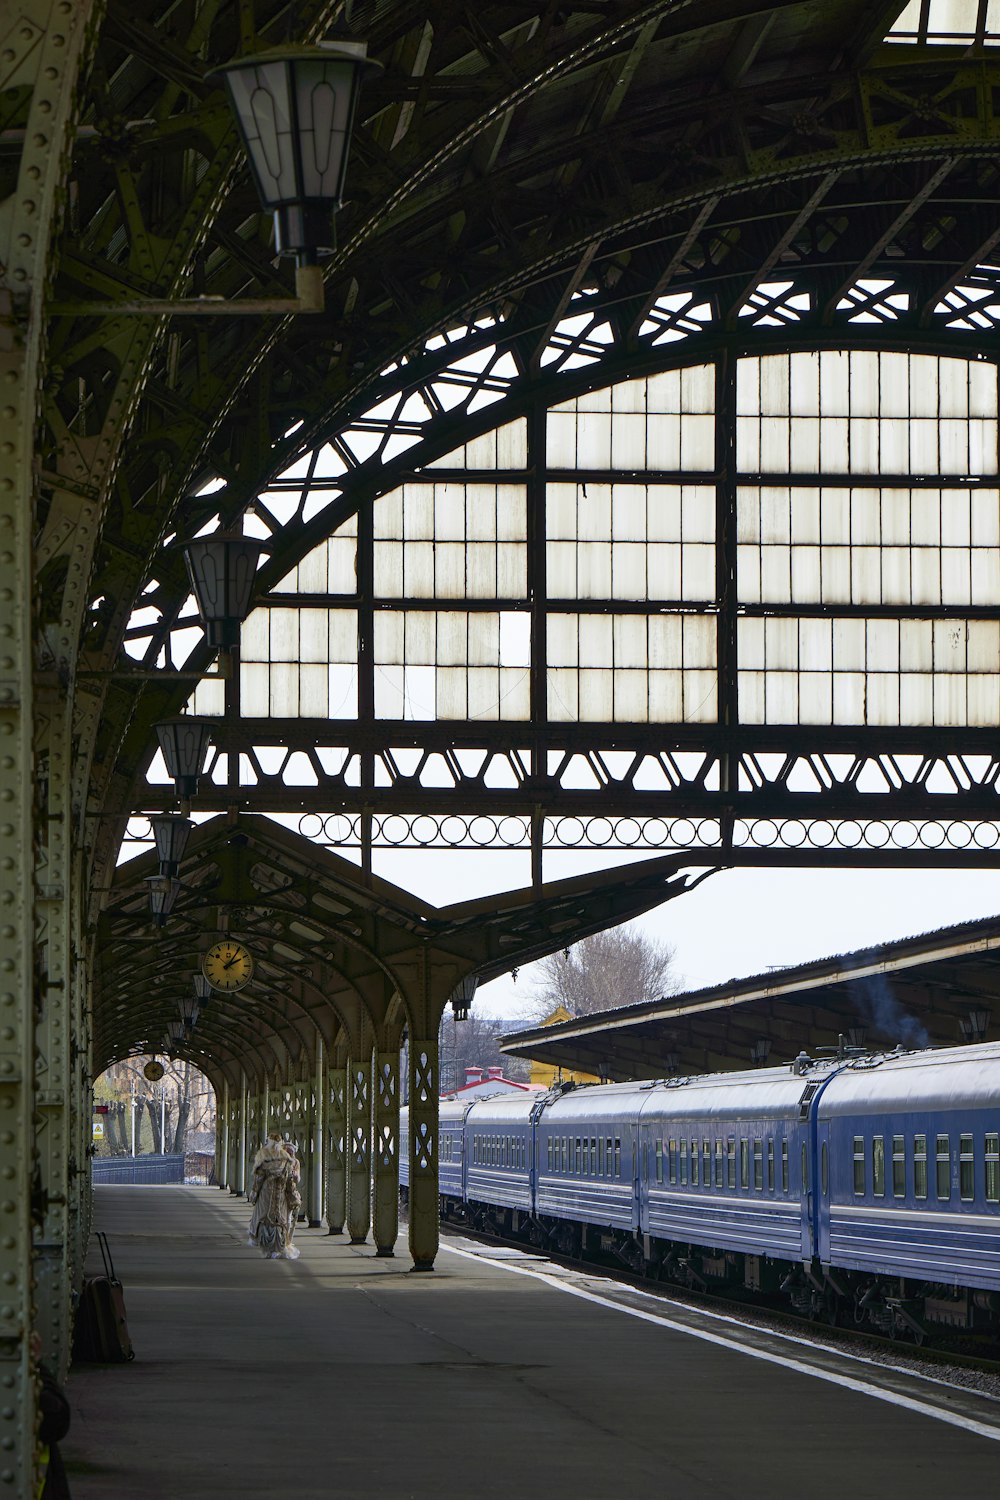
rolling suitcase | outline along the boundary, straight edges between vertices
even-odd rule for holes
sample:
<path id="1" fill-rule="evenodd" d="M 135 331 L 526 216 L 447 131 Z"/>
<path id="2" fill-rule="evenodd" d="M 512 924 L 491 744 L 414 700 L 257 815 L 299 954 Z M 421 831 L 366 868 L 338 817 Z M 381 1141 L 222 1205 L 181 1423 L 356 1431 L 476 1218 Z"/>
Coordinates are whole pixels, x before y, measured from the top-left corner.
<path id="1" fill-rule="evenodd" d="M 104 1266 L 104 1275 L 86 1279 L 84 1283 L 78 1308 L 74 1336 L 73 1354 L 76 1361 L 105 1363 L 129 1361 L 135 1357 L 128 1331 L 122 1284 L 116 1277 L 106 1233 L 96 1232 Z"/>

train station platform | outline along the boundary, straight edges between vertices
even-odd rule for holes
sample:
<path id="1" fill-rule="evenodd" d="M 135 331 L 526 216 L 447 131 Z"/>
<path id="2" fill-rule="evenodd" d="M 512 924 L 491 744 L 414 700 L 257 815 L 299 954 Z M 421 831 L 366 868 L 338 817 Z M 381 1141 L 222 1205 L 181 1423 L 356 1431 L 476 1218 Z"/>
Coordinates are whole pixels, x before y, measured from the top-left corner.
<path id="1" fill-rule="evenodd" d="M 96 1224 L 108 1231 L 125 1292 L 136 1359 L 131 1365 L 75 1367 L 67 1384 L 74 1419 L 63 1449 L 74 1500 L 164 1500 L 259 1496 L 300 1500 L 555 1500 L 656 1496 L 671 1500 L 859 1500 L 938 1500 L 992 1494 L 1000 1452 L 1000 1401 L 840 1354 L 813 1350 L 807 1341 L 754 1329 L 528 1255 L 446 1237 L 433 1275 L 413 1275 L 402 1245 L 395 1261 L 317 1230 L 300 1230 L 298 1262 L 267 1262 L 246 1245 L 247 1203 L 207 1187 L 121 1187 L 98 1188 Z"/>

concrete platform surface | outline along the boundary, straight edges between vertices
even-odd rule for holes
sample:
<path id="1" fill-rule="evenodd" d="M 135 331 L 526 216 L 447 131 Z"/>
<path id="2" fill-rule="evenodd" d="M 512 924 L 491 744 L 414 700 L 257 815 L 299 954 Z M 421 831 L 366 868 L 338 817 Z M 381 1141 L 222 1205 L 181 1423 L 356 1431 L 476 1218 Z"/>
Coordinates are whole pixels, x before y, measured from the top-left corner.
<path id="1" fill-rule="evenodd" d="M 1000 1404 L 914 1377 L 895 1375 L 838 1354 L 813 1354 L 806 1344 L 768 1334 L 744 1334 L 728 1322 L 517 1253 L 487 1251 L 455 1237 L 430 1275 L 412 1274 L 403 1244 L 393 1261 L 318 1230 L 299 1230 L 300 1261 L 267 1262 L 245 1244 L 249 1205 L 215 1189 L 191 1187 L 107 1187 L 97 1190 L 97 1226 L 107 1230 L 125 1291 L 136 1360 L 130 1365 L 75 1368 L 68 1383 L 74 1424 L 63 1446 L 74 1500 L 192 1500 L 232 1496 L 324 1500 L 543 1500 L 646 1500 L 961 1500 L 995 1493 L 1000 1447 Z"/>

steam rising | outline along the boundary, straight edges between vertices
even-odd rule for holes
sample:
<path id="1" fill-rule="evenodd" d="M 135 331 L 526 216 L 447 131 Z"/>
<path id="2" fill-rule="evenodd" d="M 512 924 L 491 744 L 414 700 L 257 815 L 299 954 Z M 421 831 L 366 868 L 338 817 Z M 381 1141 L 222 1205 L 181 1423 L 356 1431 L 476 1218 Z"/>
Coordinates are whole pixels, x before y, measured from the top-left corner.
<path id="1" fill-rule="evenodd" d="M 921 1022 L 905 1010 L 893 993 L 885 975 L 877 974 L 857 979 L 850 986 L 851 999 L 861 1018 L 867 1022 L 873 1030 L 909 1048 L 922 1049 L 930 1045 L 929 1034 Z"/>

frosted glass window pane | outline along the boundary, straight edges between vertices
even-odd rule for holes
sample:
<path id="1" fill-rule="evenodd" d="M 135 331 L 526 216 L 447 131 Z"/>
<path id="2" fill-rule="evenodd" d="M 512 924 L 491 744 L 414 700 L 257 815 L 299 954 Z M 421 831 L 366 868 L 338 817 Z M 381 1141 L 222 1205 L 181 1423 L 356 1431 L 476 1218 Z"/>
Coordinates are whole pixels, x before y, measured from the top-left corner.
<path id="1" fill-rule="evenodd" d="M 869 677 L 867 691 L 867 723 L 876 726 L 896 726 L 899 722 L 900 678 L 893 674 L 886 674 Z"/>
<path id="2" fill-rule="evenodd" d="M 547 703 L 548 717 L 555 722 L 575 721 L 578 717 L 578 675 L 575 669 L 555 668 L 550 667 L 547 676 Z"/>
<path id="3" fill-rule="evenodd" d="M 940 604 L 941 598 L 940 554 L 937 549 L 916 547 L 911 552 L 911 580 L 912 600 L 913 604 Z"/>
<path id="4" fill-rule="evenodd" d="M 771 671 L 767 674 L 765 687 L 767 722 L 789 724 L 797 722 L 798 714 L 798 677 L 794 672 Z"/>
<path id="5" fill-rule="evenodd" d="M 546 548 L 548 593 L 551 598 L 577 598 L 576 573 L 576 547 L 573 543 L 550 542 Z"/>
<path id="6" fill-rule="evenodd" d="M 640 601 L 648 597 L 647 590 L 646 568 L 647 560 L 645 544 L 615 544 L 612 548 L 612 594 L 614 598 Z"/>
<path id="7" fill-rule="evenodd" d="M 464 550 L 463 560 L 465 567 L 465 592 L 469 598 L 495 598 L 497 594 L 497 553 L 494 545 L 471 543 Z M 444 593 L 443 580 L 439 567 L 437 583 L 439 596 Z M 451 591 L 450 597 L 461 597 L 461 589 Z"/>
<path id="8" fill-rule="evenodd" d="M 328 576 L 327 589 L 331 593 L 355 594 L 357 590 L 357 543 L 355 537 L 337 536 L 330 540 L 328 546 Z"/>
<path id="9" fill-rule="evenodd" d="M 579 718 L 585 722 L 611 722 L 614 716 L 613 685 L 614 675 L 611 670 L 584 669 L 580 671 L 580 695 Z"/>
<path id="10" fill-rule="evenodd" d="M 698 545 L 691 546 L 685 545 L 682 549 L 682 577 L 683 585 L 682 598 L 686 601 L 707 601 L 715 598 L 715 576 L 716 554 L 714 546 Z"/>
<path id="11" fill-rule="evenodd" d="M 614 659 L 616 667 L 625 668 L 645 668 L 647 664 L 648 647 L 647 636 L 647 623 L 645 617 L 625 616 L 614 619 Z"/>
<path id="12" fill-rule="evenodd" d="M 791 598 L 797 603 L 817 603 L 822 601 L 822 584 L 821 551 L 818 547 L 797 547 L 792 551 L 791 582 Z"/>
<path id="13" fill-rule="evenodd" d="M 715 668 L 717 664 L 717 626 L 714 617 L 701 618 L 690 615 L 683 617 L 683 656 L 685 668 Z"/>
<path id="14" fill-rule="evenodd" d="M 435 550 L 435 596 L 454 599 L 464 597 L 466 588 L 465 570 L 466 552 L 464 544 L 438 541 Z"/>
<path id="15" fill-rule="evenodd" d="M 269 713 L 269 692 L 268 681 L 269 671 L 268 666 L 241 661 L 240 673 L 241 710 L 244 717 L 255 718 L 266 718 Z"/>
<path id="16" fill-rule="evenodd" d="M 299 715 L 299 670 L 287 668 L 283 670 L 272 670 L 270 674 L 270 706 L 269 711 L 271 717 L 293 717 Z"/>
<path id="17" fill-rule="evenodd" d="M 611 467 L 611 417 L 607 414 L 593 412 L 580 416 L 577 437 L 577 462 L 581 468 L 590 468 L 607 469 Z"/>
<path id="18" fill-rule="evenodd" d="M 468 659 L 467 616 L 449 612 L 438 615 L 437 624 L 436 661 L 442 664 L 453 665 L 464 664 Z"/>
<path id="19" fill-rule="evenodd" d="M 298 592 L 329 592 L 328 548 L 326 543 L 320 547 L 315 548 L 298 564 L 296 586 Z"/>
<path id="20" fill-rule="evenodd" d="M 580 539 L 605 541 L 610 539 L 611 531 L 611 490 L 609 486 L 592 484 L 581 488 L 578 505 L 577 519 L 578 535 Z"/>
<path id="21" fill-rule="evenodd" d="M 970 510 L 971 542 L 974 547 L 993 547 L 1000 546 L 1000 494 L 996 491 L 973 491 L 970 496 Z"/>
<path id="22" fill-rule="evenodd" d="M 317 610 L 301 610 L 300 615 L 300 660 L 304 662 L 318 663 L 327 661 L 328 645 L 328 612 Z"/>
<path id="23" fill-rule="evenodd" d="M 467 714 L 466 670 L 440 668 L 436 675 L 436 709 L 438 717 L 445 719 L 464 719 Z"/>
<path id="24" fill-rule="evenodd" d="M 838 724 L 865 724 L 865 693 L 866 679 L 863 673 L 850 673 L 840 672 L 834 674 L 833 681 L 834 696 L 833 711 L 833 723 Z"/>
<path id="25" fill-rule="evenodd" d="M 299 610 L 274 608 L 270 612 L 270 661 L 296 662 L 299 658 Z"/>
<path id="26" fill-rule="evenodd" d="M 1000 596 L 1000 553 L 993 551 L 977 550 L 972 553 L 971 572 L 971 603 L 976 604 L 995 604 Z"/>
<path id="27" fill-rule="evenodd" d="M 804 619 L 799 622 L 799 663 L 803 672 L 828 674 L 832 666 L 832 623 L 826 620 Z"/>
<path id="28" fill-rule="evenodd" d="M 648 718 L 647 675 L 645 671 L 616 670 L 614 674 L 614 717 L 616 721 L 623 722 L 644 723 Z"/>
<path id="29" fill-rule="evenodd" d="M 403 537 L 403 489 L 397 489 L 375 500 L 372 511 L 373 536 L 377 539 L 397 540 Z"/>
<path id="30" fill-rule="evenodd" d="M 266 609 L 255 609 L 245 620 L 241 629 L 241 658 L 242 662 L 257 661 L 267 661 L 269 652 L 269 619 L 270 611 Z"/>
<path id="31" fill-rule="evenodd" d="M 407 542 L 404 546 L 403 568 L 404 572 L 404 594 L 413 598 L 428 599 L 434 596 L 434 544 L 429 542 Z"/>
<path id="32" fill-rule="evenodd" d="M 668 471 L 680 469 L 681 465 L 681 423 L 678 417 L 670 415 L 650 417 L 647 438 L 647 454 L 649 468 Z"/>
<path id="33" fill-rule="evenodd" d="M 501 706 L 499 696 L 499 671 L 480 667 L 470 669 L 467 676 L 467 681 L 463 682 L 463 689 L 467 696 L 467 711 L 469 719 L 496 719 L 501 716 Z"/>
<path id="34" fill-rule="evenodd" d="M 644 487 L 628 485 L 615 485 L 612 492 L 611 521 L 611 533 L 613 540 L 625 542 L 643 542 L 646 536 L 647 495 Z"/>
<path id="35" fill-rule="evenodd" d="M 525 669 L 501 668 L 499 673 L 500 689 L 500 699 L 499 712 L 502 719 L 527 719 L 530 715 L 530 676 Z"/>
<path id="36" fill-rule="evenodd" d="M 649 674 L 648 687 L 649 718 L 651 722 L 662 723 L 684 723 L 684 704 L 683 677 L 681 672 L 656 671 Z"/>
<path id="37" fill-rule="evenodd" d="M 740 546 L 737 550 L 737 563 L 738 597 L 742 603 L 758 603 L 762 600 L 761 585 L 760 552 L 758 548 L 749 546 Z"/>
<path id="38" fill-rule="evenodd" d="M 575 666 L 579 659 L 577 621 L 573 616 L 551 615 L 547 621 L 547 653 L 550 666 Z"/>
<path id="39" fill-rule="evenodd" d="M 329 717 L 334 718 L 356 718 L 358 710 L 358 676 L 356 667 L 344 665 L 330 664 L 328 668 L 328 689 Z"/>
<path id="40" fill-rule="evenodd" d="M 615 468 L 638 469 L 646 467 L 646 419 L 644 414 L 616 413 L 613 420 L 611 450 L 611 466 Z"/>
<path id="41" fill-rule="evenodd" d="M 392 665 L 384 665 L 376 668 L 374 675 L 374 704 L 376 717 L 387 719 L 402 719 L 404 715 L 404 670 L 402 666 Z"/>
<path id="42" fill-rule="evenodd" d="M 829 673 L 809 672 L 801 675 L 799 679 L 799 722 L 806 724 L 829 724 L 832 720 L 832 677 Z"/>
<path id="43" fill-rule="evenodd" d="M 613 661 L 613 623 L 610 617 L 590 615 L 584 615 L 579 618 L 579 646 L 581 667 L 600 667 L 611 666 Z"/>
<path id="44" fill-rule="evenodd" d="M 901 634 L 900 651 L 901 670 L 908 673 L 919 672 L 929 672 L 933 665 L 933 635 L 931 621 L 908 621 Z"/>
<path id="45" fill-rule="evenodd" d="M 328 673 L 326 665 L 304 665 L 299 669 L 300 687 L 300 716 L 305 717 L 328 717 L 329 706 L 328 691 Z"/>
<path id="46" fill-rule="evenodd" d="M 648 641 L 649 663 L 651 669 L 678 668 L 682 665 L 683 653 L 682 620 L 676 616 L 650 616 L 648 622 Z"/>
<path id="47" fill-rule="evenodd" d="M 970 564 L 971 554 L 965 550 L 948 548 L 941 551 L 941 584 L 942 602 L 947 605 L 964 605 L 970 603 L 971 569 Z"/>
<path id="48" fill-rule="evenodd" d="M 437 618 L 432 612 L 414 611 L 404 615 L 404 658 L 406 665 L 432 665 L 436 659 L 436 644 Z"/>
<path id="49" fill-rule="evenodd" d="M 437 542 L 465 540 L 465 488 L 456 482 L 434 485 L 434 534 Z"/>
<path id="50" fill-rule="evenodd" d="M 406 485 L 403 492 L 403 534 L 408 541 L 424 540 L 430 542 L 434 540 L 434 490 L 428 486 Z"/>
<path id="51" fill-rule="evenodd" d="M 588 542 L 579 544 L 577 549 L 579 598 L 587 599 L 605 599 L 611 597 L 611 544 Z"/>

